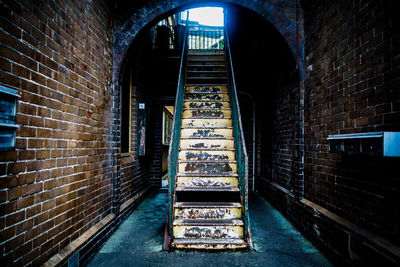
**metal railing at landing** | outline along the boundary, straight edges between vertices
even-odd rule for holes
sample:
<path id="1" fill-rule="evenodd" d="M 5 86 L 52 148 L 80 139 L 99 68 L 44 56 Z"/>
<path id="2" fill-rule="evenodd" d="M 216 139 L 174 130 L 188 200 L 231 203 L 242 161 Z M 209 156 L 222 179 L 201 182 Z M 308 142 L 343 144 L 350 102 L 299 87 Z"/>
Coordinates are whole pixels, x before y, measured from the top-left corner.
<path id="1" fill-rule="evenodd" d="M 196 49 L 199 50 L 208 50 L 206 49 L 220 50 L 224 49 L 225 42 L 224 33 L 224 27 L 213 26 L 195 25 L 190 25 L 189 23 L 188 30 L 188 37 L 187 35 L 188 48 L 192 50 Z"/>

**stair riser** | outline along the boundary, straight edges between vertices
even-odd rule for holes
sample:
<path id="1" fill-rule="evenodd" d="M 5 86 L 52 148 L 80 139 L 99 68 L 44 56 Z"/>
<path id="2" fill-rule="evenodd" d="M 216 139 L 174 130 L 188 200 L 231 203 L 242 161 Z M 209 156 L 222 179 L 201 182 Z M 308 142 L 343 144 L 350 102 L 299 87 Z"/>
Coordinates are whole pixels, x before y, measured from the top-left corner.
<path id="1" fill-rule="evenodd" d="M 209 243 L 193 244 L 179 244 L 172 242 L 171 246 L 176 248 L 177 249 L 185 249 L 204 250 L 231 250 L 244 249 L 248 247 L 246 243 L 241 244 L 229 243 L 225 243 L 221 244 L 215 243 L 207 244 Z"/>
<path id="2" fill-rule="evenodd" d="M 211 177 L 213 178 L 205 177 L 185 177 L 183 176 L 178 178 L 177 182 L 177 186 L 186 187 L 197 187 L 201 188 L 210 187 L 237 187 L 238 185 L 238 179 L 234 177 Z"/>
<path id="3" fill-rule="evenodd" d="M 202 55 L 188 55 L 188 60 L 194 60 L 192 59 L 199 60 L 223 60 L 221 61 L 225 60 L 225 59 L 224 55 L 220 55 L 216 54 L 212 55 L 211 54 L 207 55 L 206 54 Z"/>
<path id="4" fill-rule="evenodd" d="M 231 129 L 182 129 L 181 132 L 181 138 L 231 138 L 233 135 L 233 130 Z"/>
<path id="5" fill-rule="evenodd" d="M 192 93 L 186 93 L 185 96 L 185 100 L 188 101 L 204 100 L 209 101 L 229 101 L 229 95 L 220 93 L 221 94 L 210 94 Z"/>
<path id="6" fill-rule="evenodd" d="M 221 162 L 202 162 L 198 161 L 200 162 L 194 162 L 186 163 L 188 162 L 183 163 L 179 162 L 179 166 L 178 168 L 180 173 L 233 173 L 237 172 L 237 164 L 235 163 Z"/>
<path id="7" fill-rule="evenodd" d="M 208 108 L 212 109 L 225 108 L 230 108 L 230 103 L 228 102 L 203 102 L 189 101 L 185 101 L 184 104 L 184 108 Z"/>
<path id="8" fill-rule="evenodd" d="M 192 148 L 199 149 L 232 149 L 234 148 L 234 144 L 233 140 L 228 140 L 206 139 L 202 140 L 194 139 L 182 139 L 180 142 L 180 149 L 188 149 Z"/>
<path id="9" fill-rule="evenodd" d="M 240 219 L 241 217 L 241 208 L 175 208 L 175 218 L 178 219 Z"/>
<path id="10" fill-rule="evenodd" d="M 205 55 L 224 55 L 224 50 L 220 49 L 189 49 L 188 51 L 188 55 L 200 55 L 198 54 Z"/>
<path id="11" fill-rule="evenodd" d="M 221 65 L 222 66 L 208 65 L 201 65 L 203 66 L 195 65 L 191 65 L 193 66 L 188 66 L 188 71 L 226 71 L 226 67 Z"/>
<path id="12" fill-rule="evenodd" d="M 210 93 L 227 93 L 228 91 L 227 86 L 186 86 L 185 88 L 185 92 L 190 93 L 203 93 L 201 92 Z"/>
<path id="13" fill-rule="evenodd" d="M 215 78 L 203 77 L 197 78 L 193 77 L 191 78 L 187 78 L 186 81 L 187 84 L 222 84 L 220 85 L 228 83 L 226 78 Z"/>
<path id="14" fill-rule="evenodd" d="M 185 110 L 183 113 L 183 118 L 230 118 L 231 116 L 231 111 L 229 110 L 213 110 L 209 109 L 211 110 Z"/>
<path id="15" fill-rule="evenodd" d="M 243 226 L 188 226 L 182 225 L 184 226 L 173 226 L 173 234 L 175 238 L 243 238 Z"/>
<path id="16" fill-rule="evenodd" d="M 196 77 L 212 77 L 216 78 L 225 77 L 225 78 L 227 77 L 227 73 L 225 72 L 220 72 L 206 71 L 202 71 L 196 72 L 188 71 L 186 75 L 187 78 Z"/>
<path id="17" fill-rule="evenodd" d="M 216 127 L 231 127 L 232 125 L 232 123 L 231 119 L 182 119 L 182 128 L 199 127 L 211 128 Z"/>
<path id="18" fill-rule="evenodd" d="M 221 60 L 215 61 L 214 60 L 210 61 L 193 60 L 192 60 L 189 60 L 187 66 L 189 67 L 193 65 L 197 65 L 195 66 L 202 65 L 206 66 L 209 65 L 215 65 L 219 66 L 224 67 L 226 66 L 224 61 Z"/>

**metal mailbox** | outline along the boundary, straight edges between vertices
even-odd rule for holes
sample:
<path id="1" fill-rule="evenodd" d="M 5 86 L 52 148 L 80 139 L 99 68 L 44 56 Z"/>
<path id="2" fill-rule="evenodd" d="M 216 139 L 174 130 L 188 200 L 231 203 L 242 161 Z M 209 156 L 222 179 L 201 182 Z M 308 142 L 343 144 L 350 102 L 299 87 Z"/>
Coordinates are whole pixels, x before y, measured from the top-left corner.
<path id="1" fill-rule="evenodd" d="M 360 154 L 377 156 L 394 157 L 400 157 L 400 132 L 369 132 L 365 133 L 345 134 L 333 135 L 329 135 L 327 139 L 329 143 L 329 152 L 335 153 L 356 154 Z"/>

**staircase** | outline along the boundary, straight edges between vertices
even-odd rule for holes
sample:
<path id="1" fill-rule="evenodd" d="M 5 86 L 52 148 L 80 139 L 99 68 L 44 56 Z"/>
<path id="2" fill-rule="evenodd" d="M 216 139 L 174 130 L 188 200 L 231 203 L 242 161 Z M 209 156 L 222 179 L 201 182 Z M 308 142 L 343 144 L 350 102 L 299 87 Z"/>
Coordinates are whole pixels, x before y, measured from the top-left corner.
<path id="1" fill-rule="evenodd" d="M 246 249 L 249 245 L 245 235 L 244 210 L 238 178 L 238 169 L 235 152 L 235 141 L 233 135 L 231 101 L 228 85 L 228 78 L 224 50 L 189 50 L 187 55 L 186 70 L 186 76 L 184 90 L 177 169 L 174 188 L 171 228 L 172 238 L 171 247 L 179 249 Z"/>

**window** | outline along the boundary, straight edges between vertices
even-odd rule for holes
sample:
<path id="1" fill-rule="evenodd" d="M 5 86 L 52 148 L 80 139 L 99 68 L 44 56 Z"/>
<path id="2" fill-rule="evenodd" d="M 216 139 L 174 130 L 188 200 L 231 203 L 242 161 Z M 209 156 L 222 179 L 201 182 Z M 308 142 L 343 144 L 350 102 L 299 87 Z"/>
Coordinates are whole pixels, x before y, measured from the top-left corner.
<path id="1" fill-rule="evenodd" d="M 125 79 L 122 87 L 121 102 L 121 156 L 129 156 L 131 151 L 131 135 L 132 107 L 132 73 L 133 72 L 129 71 L 129 79 Z"/>
<path id="2" fill-rule="evenodd" d="M 163 123 L 162 140 L 162 144 L 165 145 L 170 145 L 171 133 L 173 118 L 174 106 L 164 106 L 163 113 Z"/>
<path id="3" fill-rule="evenodd" d="M 11 89 L 1 86 L 0 87 L 0 151 L 5 151 L 14 149 L 15 147 L 16 128 L 19 126 L 16 123 L 17 99 L 19 96 L 16 90 Z"/>

